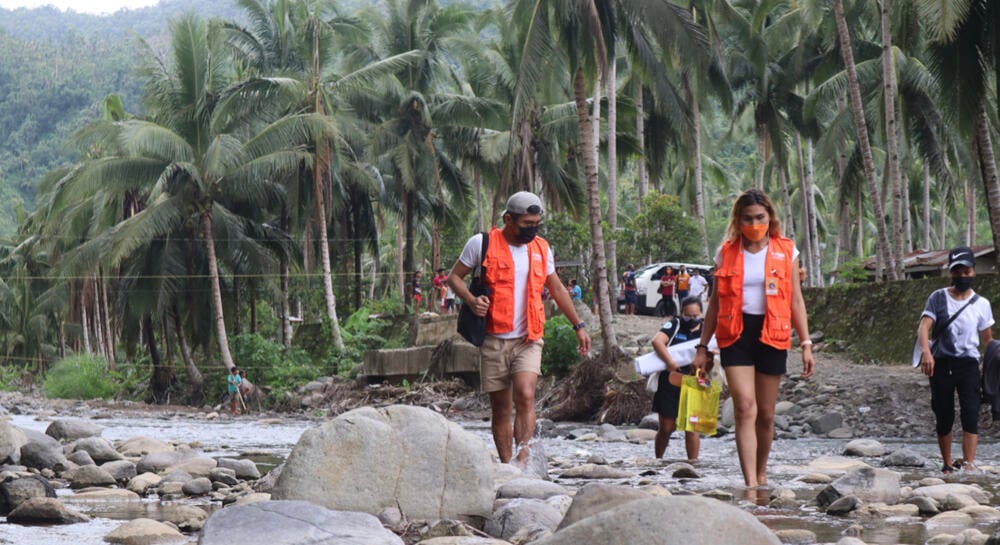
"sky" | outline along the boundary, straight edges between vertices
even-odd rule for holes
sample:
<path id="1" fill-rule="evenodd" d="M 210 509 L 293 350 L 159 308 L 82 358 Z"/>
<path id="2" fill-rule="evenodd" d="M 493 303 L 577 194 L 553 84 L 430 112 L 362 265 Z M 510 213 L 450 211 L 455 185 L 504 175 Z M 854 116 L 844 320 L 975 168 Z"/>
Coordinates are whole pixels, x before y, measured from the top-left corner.
<path id="1" fill-rule="evenodd" d="M 31 8 L 51 5 L 63 10 L 71 9 L 80 13 L 103 14 L 113 13 L 123 8 L 129 8 L 134 9 L 154 5 L 160 0 L 0 0 L 0 8 L 14 9 L 21 7 Z"/>

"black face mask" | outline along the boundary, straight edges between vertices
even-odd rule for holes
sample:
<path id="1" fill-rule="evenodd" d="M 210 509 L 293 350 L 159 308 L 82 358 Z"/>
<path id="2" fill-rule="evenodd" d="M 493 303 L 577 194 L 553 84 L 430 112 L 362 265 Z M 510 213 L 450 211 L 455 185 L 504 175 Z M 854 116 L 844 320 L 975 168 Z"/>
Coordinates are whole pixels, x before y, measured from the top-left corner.
<path id="1" fill-rule="evenodd" d="M 971 289 L 973 282 L 973 277 L 956 277 L 952 279 L 952 284 L 957 292 L 963 293 Z"/>
<path id="2" fill-rule="evenodd" d="M 690 331 L 698 327 L 702 322 L 702 318 L 696 318 L 680 317 L 681 328 L 682 327 Z"/>
<path id="3" fill-rule="evenodd" d="M 529 243 L 535 239 L 537 235 L 538 229 L 537 225 L 530 227 L 518 227 L 518 232 L 516 236 L 517 241 L 523 244 Z"/>

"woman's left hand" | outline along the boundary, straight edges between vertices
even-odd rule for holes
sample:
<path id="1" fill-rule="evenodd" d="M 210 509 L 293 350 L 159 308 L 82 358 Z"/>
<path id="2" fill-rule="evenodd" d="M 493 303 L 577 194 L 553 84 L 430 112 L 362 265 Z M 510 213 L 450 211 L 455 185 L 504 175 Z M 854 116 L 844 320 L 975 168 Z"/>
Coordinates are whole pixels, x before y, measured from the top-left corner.
<path id="1" fill-rule="evenodd" d="M 802 348 L 802 361 L 803 365 L 802 378 L 805 379 L 813 375 L 815 363 L 812 351 L 812 345 L 808 345 L 803 347 Z"/>

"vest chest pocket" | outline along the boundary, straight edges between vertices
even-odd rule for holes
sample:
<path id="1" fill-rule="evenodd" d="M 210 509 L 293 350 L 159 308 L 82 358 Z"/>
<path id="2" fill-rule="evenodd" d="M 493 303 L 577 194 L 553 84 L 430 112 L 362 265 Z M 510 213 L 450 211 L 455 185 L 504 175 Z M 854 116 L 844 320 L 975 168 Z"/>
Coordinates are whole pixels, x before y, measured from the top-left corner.
<path id="1" fill-rule="evenodd" d="M 715 283 L 720 297 L 731 296 L 737 295 L 741 290 L 737 287 L 736 283 L 742 281 L 742 278 L 738 278 L 731 270 L 719 269 L 714 274 Z"/>

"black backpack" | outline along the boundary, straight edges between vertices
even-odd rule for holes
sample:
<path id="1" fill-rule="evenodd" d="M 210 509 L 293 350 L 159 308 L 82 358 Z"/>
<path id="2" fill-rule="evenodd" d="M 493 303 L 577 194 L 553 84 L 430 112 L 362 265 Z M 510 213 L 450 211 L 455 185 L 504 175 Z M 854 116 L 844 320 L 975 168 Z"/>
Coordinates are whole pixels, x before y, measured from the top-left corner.
<path id="1" fill-rule="evenodd" d="M 983 402 L 990 405 L 991 409 L 991 413 L 994 420 L 1000 419 L 1000 384 L 1000 340 L 991 340 L 987 347 L 983 358 L 981 388 Z"/>

